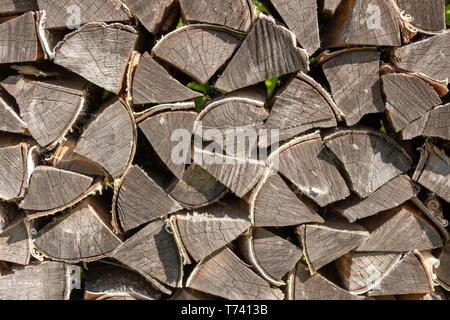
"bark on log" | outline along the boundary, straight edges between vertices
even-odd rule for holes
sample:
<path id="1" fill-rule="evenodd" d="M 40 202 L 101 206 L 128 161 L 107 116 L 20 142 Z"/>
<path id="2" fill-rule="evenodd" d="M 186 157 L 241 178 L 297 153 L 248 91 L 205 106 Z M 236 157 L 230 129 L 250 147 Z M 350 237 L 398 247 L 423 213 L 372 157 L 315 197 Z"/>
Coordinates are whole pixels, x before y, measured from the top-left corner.
<path id="1" fill-rule="evenodd" d="M 425 2 L 418 0 L 396 0 L 397 3 L 400 9 L 405 11 L 405 14 L 411 15 L 413 19 L 411 24 L 420 31 L 424 33 L 432 33 L 441 32 L 446 29 L 445 16 L 445 0 L 433 0 Z"/>
<path id="2" fill-rule="evenodd" d="M 172 5 L 174 4 L 174 0 L 123 0 L 124 4 L 127 6 L 134 16 L 136 16 L 139 20 L 149 32 L 154 33 L 159 32 L 170 11 Z"/>
<path id="3" fill-rule="evenodd" d="M 401 132 L 401 138 L 404 140 L 409 140 L 414 138 L 418 136 L 435 137 L 442 138 L 440 139 L 450 140 L 450 103 L 437 107 L 427 112 L 420 118 L 412 122 L 405 127 Z"/>
<path id="4" fill-rule="evenodd" d="M 23 217 L 16 212 L 15 216 L 16 216 L 15 220 L 9 223 L 6 228 L 0 228 L 0 260 L 22 265 L 28 265 L 30 258 L 30 241 L 28 231 L 26 226 L 26 222 Z M 2 208 L 3 204 L 0 204 L 0 210 L 4 210 Z"/>

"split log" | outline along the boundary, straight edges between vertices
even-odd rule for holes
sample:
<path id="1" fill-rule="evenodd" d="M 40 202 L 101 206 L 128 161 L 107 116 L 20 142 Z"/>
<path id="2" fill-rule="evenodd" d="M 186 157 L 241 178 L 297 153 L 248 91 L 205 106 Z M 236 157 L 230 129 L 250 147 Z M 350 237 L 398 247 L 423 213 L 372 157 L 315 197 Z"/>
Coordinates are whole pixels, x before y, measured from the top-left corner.
<path id="1" fill-rule="evenodd" d="M 340 120 L 340 112 L 333 100 L 326 90 L 312 78 L 300 72 L 283 86 L 275 95 L 269 117 L 265 123 L 265 128 L 269 129 L 279 129 L 279 140 L 286 140 L 299 134 L 311 129 L 337 127 L 337 119 Z"/>
<path id="2" fill-rule="evenodd" d="M 327 136 L 324 140 L 324 144 L 335 154 L 342 164 L 350 181 L 351 189 L 358 195 L 363 198 L 367 197 L 394 178 L 411 168 L 412 160 L 408 154 L 393 140 L 389 137 L 378 132 L 366 130 L 346 130 Z"/>
<path id="3" fill-rule="evenodd" d="M 348 126 L 352 126 L 359 122 L 363 116 L 367 114 L 383 112 L 384 108 L 379 72 L 380 54 L 378 51 L 370 49 L 346 49 L 328 54 L 322 55 L 320 61 L 323 65 L 323 70 L 330 85 L 333 97 Z"/>
<path id="4" fill-rule="evenodd" d="M 131 60 L 131 66 L 128 73 L 128 87 L 127 87 L 129 99 L 136 105 L 152 103 L 166 103 L 191 100 L 202 96 L 202 94 L 189 89 L 180 83 L 175 79 L 157 62 L 147 53 L 141 54 L 135 51 Z"/>
<path id="5" fill-rule="evenodd" d="M 261 14 L 255 23 L 250 32 L 217 81 L 214 87 L 223 92 L 228 92 L 253 85 L 271 78 L 300 71 L 308 71 L 309 69 L 307 54 L 304 50 L 297 48 L 295 35 L 286 28 L 276 25 L 274 20 Z"/>
<path id="6" fill-rule="evenodd" d="M 119 24 L 91 23 L 83 26 L 77 30 L 67 35 L 54 49 L 54 62 L 81 76 L 100 87 L 112 92 L 117 93 L 121 91 L 130 56 L 137 40 L 137 33 L 132 27 Z"/>
<path id="7" fill-rule="evenodd" d="M 132 13 L 144 26 L 148 31 L 152 33 L 156 33 L 160 31 L 161 27 L 168 16 L 171 8 L 174 3 L 174 0 L 123 0 L 124 3 Z"/>
<path id="8" fill-rule="evenodd" d="M 174 238 L 167 232 L 165 223 L 161 220 L 155 220 L 142 229 L 126 241 L 114 251 L 112 257 L 140 274 L 148 280 L 153 285 L 164 293 L 171 294 L 171 288 L 178 287 L 182 276 L 182 270 L 180 256 Z"/>
<path id="9" fill-rule="evenodd" d="M 378 189 L 365 199 L 361 199 L 355 196 L 333 205 L 330 209 L 333 212 L 335 212 L 344 217 L 351 223 L 357 220 L 372 216 L 380 212 L 388 210 L 396 207 L 415 197 L 418 191 L 409 177 L 408 175 L 402 174 L 387 183 Z"/>
<path id="10" fill-rule="evenodd" d="M 288 226 L 314 222 L 319 223 L 324 223 L 323 219 L 308 205 L 297 197 L 297 196 L 288 186 L 278 174 L 273 173 L 271 169 L 267 169 L 264 175 L 252 193 L 250 201 L 250 215 L 253 225 L 257 227 L 269 226 L 278 227 Z"/>
<path id="11" fill-rule="evenodd" d="M 440 258 L 440 264 L 438 269 L 437 270 L 437 281 L 445 290 L 450 291 L 450 242 L 447 242 L 447 243 L 442 252 Z"/>
<path id="12" fill-rule="evenodd" d="M 50 223 L 40 229 L 34 239 L 34 247 L 45 256 L 53 260 L 75 263 L 82 261 L 94 261 L 108 256 L 117 247 L 123 242 L 113 234 L 110 222 L 110 215 L 106 208 L 97 200 L 93 198 L 88 198 L 72 209 L 68 213 L 56 218 Z"/>
<path id="13" fill-rule="evenodd" d="M 421 151 L 421 157 L 419 163 L 413 176 L 413 180 L 418 182 L 422 186 L 435 193 L 446 201 L 450 203 L 450 159 L 445 153 L 434 146 L 427 143 Z"/>
<path id="14" fill-rule="evenodd" d="M 14 106 L 13 102 L 9 102 L 7 98 L 4 95 L 3 88 L 0 83 L 0 130 L 5 132 L 14 133 L 25 134 L 27 131 L 26 127 L 26 123 L 21 119 L 16 111 L 16 106 Z"/>
<path id="15" fill-rule="evenodd" d="M 199 263 L 190 275 L 186 283 L 186 287 L 194 289 L 220 297 L 232 300 L 281 300 L 284 296 L 280 290 L 271 288 L 268 282 L 261 278 L 247 267 L 230 249 L 224 248 Z"/>
<path id="16" fill-rule="evenodd" d="M 221 28 L 198 25 L 188 25 L 172 32 L 164 37 L 153 47 L 152 51 L 153 55 L 180 70 L 199 83 L 206 83 L 224 64 L 232 55 L 241 42 L 240 38 L 238 34 L 234 34 L 229 31 L 225 31 Z"/>
<path id="17" fill-rule="evenodd" d="M 336 220 L 330 220 L 321 225 L 310 224 L 300 226 L 297 231 L 300 236 L 306 260 L 313 274 L 322 267 L 344 255 L 350 251 L 356 248 L 362 243 L 369 238 L 369 233 L 360 225 L 355 223 L 351 224 Z"/>
<path id="18" fill-rule="evenodd" d="M 1 16 L 5 15 L 8 16 L 15 15 L 29 11 L 35 11 L 39 10 L 36 0 L 0 0 L 0 14 Z"/>
<path id="19" fill-rule="evenodd" d="M 333 16 L 338 8 L 342 1 L 343 0 L 323 0 L 323 7 L 322 12 L 327 16 Z"/>
<path id="20" fill-rule="evenodd" d="M 327 48 L 346 47 L 351 45 L 398 46 L 402 44 L 401 37 L 399 19 L 391 3 L 387 1 L 361 0 L 344 0 L 341 6 L 332 19 L 324 28 L 322 34 L 322 47 Z"/>
<path id="21" fill-rule="evenodd" d="M 246 262 L 253 266 L 254 270 L 262 277 L 273 285 L 278 286 L 286 285 L 283 279 L 286 274 L 295 268 L 295 265 L 299 262 L 303 255 L 301 248 L 282 238 L 262 228 L 256 228 L 249 234 L 244 236 L 240 239 L 239 246 Z"/>
<path id="22" fill-rule="evenodd" d="M 103 106 L 98 109 L 96 113 L 96 117 L 89 123 L 78 141 L 74 152 L 100 165 L 115 179 L 121 177 L 132 161 L 135 152 L 136 144 L 136 126 L 132 112 L 121 99 L 115 99 L 105 102 Z"/>
<path id="23" fill-rule="evenodd" d="M 0 40 L 0 63 L 12 63 L 36 61 L 43 57 L 43 53 L 39 46 L 37 35 L 37 28 L 35 20 L 35 12 L 27 12 L 27 13 L 0 24 L 0 33 L 2 36 Z"/>
<path id="24" fill-rule="evenodd" d="M 244 32 L 248 31 L 255 17 L 253 6 L 250 0 L 240 0 L 236 1 L 232 0 L 179 0 L 180 4 L 183 21 L 190 23 L 204 23 L 218 25 Z"/>
<path id="25" fill-rule="evenodd" d="M 412 122 L 405 127 L 401 132 L 401 138 L 404 140 L 409 140 L 414 138 L 418 136 L 435 137 L 441 138 L 446 140 L 450 140 L 450 103 L 437 107 L 427 112 L 420 118 Z"/>
<path id="26" fill-rule="evenodd" d="M 406 15 L 410 15 L 414 19 L 410 22 L 414 28 L 423 33 L 427 33 L 431 34 L 444 31 L 446 29 L 445 16 L 445 0 L 434 0 L 426 2 L 418 0 L 396 0 L 399 7 Z"/>
<path id="27" fill-rule="evenodd" d="M 6 228 L 0 228 L 0 260 L 22 265 L 28 265 L 30 258 L 30 241 L 28 231 L 26 226 L 26 222 L 23 216 L 21 216 L 16 212 L 16 216 L 15 220 L 10 222 Z M 2 204 L 0 204 L 0 210 L 2 210 Z"/>
<path id="28" fill-rule="evenodd" d="M 138 166 L 131 166 L 115 187 L 115 192 L 113 202 L 113 222 L 114 226 L 117 231 L 122 230 L 126 232 L 148 222 L 175 212 L 183 208 L 175 201 L 160 187 Z"/>
<path id="29" fill-rule="evenodd" d="M 195 261 L 199 261 L 234 240 L 248 229 L 251 225 L 248 215 L 248 207 L 245 202 L 239 199 L 232 199 L 227 201 L 215 203 L 207 207 L 198 209 L 192 212 L 188 212 L 184 214 L 178 214 L 171 217 L 172 223 L 176 229 L 174 232 L 179 237 L 181 244 Z"/>

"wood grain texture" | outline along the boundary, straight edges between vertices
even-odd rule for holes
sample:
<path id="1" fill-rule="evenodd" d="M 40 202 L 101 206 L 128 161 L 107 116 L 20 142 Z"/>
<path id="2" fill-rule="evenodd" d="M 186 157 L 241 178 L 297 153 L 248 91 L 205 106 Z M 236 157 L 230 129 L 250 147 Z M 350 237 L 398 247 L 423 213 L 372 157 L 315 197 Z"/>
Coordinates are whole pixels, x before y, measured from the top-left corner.
<path id="1" fill-rule="evenodd" d="M 85 193 L 92 183 L 94 179 L 80 174 L 41 165 L 36 167 L 31 176 L 28 190 L 23 200 L 19 205 L 20 209 L 35 211 L 45 211 L 57 208 L 62 208 Z"/>
<path id="2" fill-rule="evenodd" d="M 249 228 L 251 224 L 248 215 L 248 207 L 245 202 L 239 199 L 233 199 L 223 202 L 219 202 L 183 215 L 176 215 L 176 225 L 182 242 L 184 247 L 196 262 L 200 260 L 228 244 Z"/>
<path id="3" fill-rule="evenodd" d="M 306 136 L 295 139 L 282 147 L 279 156 L 279 172 L 299 188 L 302 193 L 316 202 L 319 206 L 323 207 L 329 204 L 346 198 L 350 193 L 344 181 L 337 168 L 332 163 L 330 156 L 327 152 L 323 144 L 319 133 L 317 132 Z"/>
<path id="4" fill-rule="evenodd" d="M 415 196 L 417 192 L 410 178 L 406 174 L 402 174 L 387 183 L 378 189 L 365 199 L 360 199 L 356 196 L 333 205 L 330 210 L 339 214 L 346 218 L 351 223 L 357 220 L 372 216 L 382 211 L 388 210 L 398 206 L 409 200 Z"/>
<path id="5" fill-rule="evenodd" d="M 238 34 L 234 34 L 219 28 L 207 27 L 199 25 L 188 25 L 172 32 L 165 36 L 153 47 L 152 51 L 153 55 L 175 67 L 180 70 L 199 83 L 206 83 L 224 64 L 232 55 L 241 42 Z"/>
<path id="6" fill-rule="evenodd" d="M 323 11 L 326 15 L 331 16 L 335 13 L 342 1 L 343 0 L 323 0 Z"/>
<path id="7" fill-rule="evenodd" d="M 345 50 L 341 51 L 334 57 L 323 64 L 323 70 L 330 85 L 333 97 L 339 109 L 343 114 L 347 125 L 352 126 L 359 122 L 364 115 L 371 113 L 378 113 L 384 111 L 384 106 L 379 75 L 379 69 L 380 53 L 374 50 Z"/>
<path id="8" fill-rule="evenodd" d="M 26 143 L 20 143 L 16 145 L 3 147 L 0 146 L 0 199 L 9 201 L 18 198 L 22 197 L 27 186 L 27 181 L 28 171 L 27 167 L 28 155 L 27 155 L 29 147 Z"/>
<path id="9" fill-rule="evenodd" d="M 96 117 L 91 121 L 79 139 L 74 152 L 79 154 L 99 164 L 114 178 L 119 178 L 124 172 L 134 157 L 136 141 L 136 125 L 130 109 L 120 100 L 115 99 L 105 103 L 96 113 Z"/>
<path id="10" fill-rule="evenodd" d="M 274 20 L 264 16 L 260 15 L 250 32 L 237 51 L 216 83 L 214 87 L 223 92 L 228 92 L 253 85 L 276 76 L 303 71 L 307 71 L 309 69 L 306 52 L 296 47 L 295 36 L 288 30 L 275 24 Z"/>
<path id="11" fill-rule="evenodd" d="M 245 32 L 248 31 L 252 23 L 255 18 L 252 4 L 250 0 L 199 0 L 180 0 L 181 12 L 183 17 L 183 21 L 190 23 L 204 23 L 225 26 L 237 30 Z"/>
<path id="12" fill-rule="evenodd" d="M 326 48 L 345 47 L 351 45 L 399 46 L 401 45 L 401 37 L 400 33 L 399 20 L 392 6 L 388 1 L 368 0 L 344 0 L 340 8 L 329 23 L 323 28 L 322 47 Z"/>
<path id="13" fill-rule="evenodd" d="M 437 107 L 427 112 L 420 118 L 412 122 L 405 127 L 401 132 L 401 136 L 403 140 L 409 140 L 414 138 L 418 136 L 435 137 L 441 138 L 446 140 L 450 140 L 450 103 Z"/>
<path id="14" fill-rule="evenodd" d="M 416 27 L 424 31 L 429 32 L 437 32 L 442 31 L 446 29 L 445 16 L 445 0 L 432 0 L 428 1 L 412 0 L 396 0 L 397 3 L 400 9 L 405 11 L 405 14 L 408 14 L 412 16 L 413 20 L 411 23 Z"/>
<path id="15" fill-rule="evenodd" d="M 170 8 L 173 4 L 175 0 L 122 0 L 131 11 L 139 20 L 149 32 L 153 33 L 157 33 L 160 29 L 164 21 L 168 14 Z"/>
<path id="16" fill-rule="evenodd" d="M 24 133 L 26 129 L 26 124 L 19 116 L 17 112 L 16 114 L 15 108 L 2 97 L 2 93 L 0 91 L 0 131 L 8 132 L 13 133 Z"/>
<path id="17" fill-rule="evenodd" d="M 121 91 L 123 81 L 128 61 L 137 39 L 136 31 L 131 27 L 118 24 L 107 25 L 103 23 L 93 23 L 84 25 L 79 29 L 67 35 L 54 49 L 55 55 L 54 62 L 83 77 L 93 83 L 111 92 L 118 93 Z"/>
<path id="18" fill-rule="evenodd" d="M 128 231 L 145 223 L 158 218 L 175 212 L 183 208 L 175 201 L 145 173 L 142 169 L 137 166 L 132 166 L 125 174 L 116 188 L 114 197 L 115 201 L 113 209 L 114 217 L 124 231 Z"/>
<path id="19" fill-rule="evenodd" d="M 186 283 L 186 287 L 194 289 L 220 297 L 232 300 L 281 300 L 284 296 L 280 290 L 271 288 L 268 282 L 261 278 L 247 267 L 230 249 L 225 248 L 199 263 L 189 277 Z"/>
<path id="20" fill-rule="evenodd" d="M 329 149 L 334 153 L 341 162 L 350 180 L 352 190 L 362 198 L 366 198 L 379 188 L 397 176 L 404 172 L 409 170 L 412 164 L 412 160 L 406 152 L 389 137 L 378 132 L 365 130 L 346 130 L 331 135 L 325 138 L 324 142 Z"/>
<path id="21" fill-rule="evenodd" d="M 28 11 L 34 11 L 38 10 L 37 0 L 0 0 L 0 14 L 5 15 L 12 15 L 25 12 Z"/>
<path id="22" fill-rule="evenodd" d="M 30 258 L 30 241 L 25 223 L 23 217 L 18 217 L 15 221 L 11 222 L 6 228 L 0 231 L 0 260 L 22 265 L 28 265 Z"/>
<path id="23" fill-rule="evenodd" d="M 407 125 L 421 117 L 428 111 L 442 103 L 437 92 L 429 85 L 424 81 L 413 75 L 391 73 L 382 76 L 383 91 L 386 97 L 386 102 L 385 107 L 388 113 L 388 118 L 396 132 L 398 132 L 406 127 Z"/>
<path id="24" fill-rule="evenodd" d="M 438 282 L 448 291 L 450 288 L 450 242 L 447 242 L 440 257 L 440 265 L 436 272 Z"/>

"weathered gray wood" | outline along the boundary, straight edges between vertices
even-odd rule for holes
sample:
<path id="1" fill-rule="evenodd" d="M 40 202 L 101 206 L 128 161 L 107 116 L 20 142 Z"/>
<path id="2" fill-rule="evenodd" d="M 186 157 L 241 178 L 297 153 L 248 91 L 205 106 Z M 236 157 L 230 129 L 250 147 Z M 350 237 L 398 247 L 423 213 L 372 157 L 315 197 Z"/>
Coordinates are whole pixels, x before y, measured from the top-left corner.
<path id="1" fill-rule="evenodd" d="M 22 13 L 28 11 L 34 11 L 38 10 L 37 0 L 0 0 L 0 14 L 3 15 L 12 15 Z"/>
<path id="2" fill-rule="evenodd" d="M 306 50 L 311 57 L 320 46 L 318 16 L 317 0 L 296 0 L 292 1 L 286 0 L 270 0 L 288 27 L 295 35 L 301 46 L 306 49 Z"/>
<path id="3" fill-rule="evenodd" d="M 330 16 L 334 15 L 340 4 L 341 4 L 342 0 L 323 0 L 323 12 L 325 15 Z"/>
<path id="4" fill-rule="evenodd" d="M 255 17 L 253 7 L 250 0 L 199 0 L 180 0 L 181 12 L 183 17 L 183 21 L 190 23 L 203 23 L 219 25 L 245 32 L 249 29 Z"/>
<path id="5" fill-rule="evenodd" d="M 37 166 L 31 176 L 29 186 L 26 194 L 19 206 L 21 209 L 35 211 L 45 211 L 58 208 L 63 209 L 73 201 L 83 195 L 91 185 L 94 180 L 90 177 L 79 174 L 46 166 Z"/>
<path id="6" fill-rule="evenodd" d="M 328 56 L 323 56 L 323 70 L 330 85 L 333 97 L 339 109 L 342 113 L 348 126 L 352 126 L 359 122 L 364 115 L 371 113 L 378 113 L 384 111 L 384 106 L 379 75 L 379 68 L 380 54 L 378 51 L 369 49 L 348 49 L 336 52 Z"/>
<path id="7" fill-rule="evenodd" d="M 438 283 L 448 291 L 450 291 L 450 242 L 447 242 L 440 257 L 440 265 L 436 272 L 437 276 L 437 279 Z"/>
<path id="8" fill-rule="evenodd" d="M 176 287 L 180 280 L 181 272 L 180 267 L 181 265 L 180 258 L 176 243 L 171 234 L 166 231 L 166 224 L 161 220 L 156 220 L 148 225 L 130 238 L 115 250 L 112 257 L 132 269 L 136 271 L 143 276 L 154 285 L 165 293 L 170 293 L 171 289 L 160 284 L 162 283 L 170 287 Z"/>
<path id="9" fill-rule="evenodd" d="M 372 216 L 382 211 L 388 210 L 398 206 L 414 197 L 418 193 L 409 176 L 402 174 L 385 184 L 365 199 L 360 199 L 355 196 L 333 205 L 330 210 L 339 214 L 346 218 L 351 223 L 357 220 Z"/>
<path id="10" fill-rule="evenodd" d="M 363 130 L 344 130 L 328 136 L 323 141 L 333 152 L 341 162 L 350 180 L 352 190 L 358 194 L 361 198 L 366 198 L 379 188 L 397 176 L 411 168 L 412 160 L 408 154 L 393 140 L 387 136 L 375 131 Z"/>
<path id="11" fill-rule="evenodd" d="M 399 24 L 399 20 L 393 7 L 388 1 L 368 0 L 344 0 L 340 9 L 323 29 L 322 47 L 326 48 L 345 47 L 351 45 L 399 46 L 401 45 L 401 37 Z"/>
<path id="12" fill-rule="evenodd" d="M 192 111 L 175 111 L 173 112 L 164 112 L 148 118 L 139 124 L 139 127 L 142 131 L 156 152 L 162 160 L 174 174 L 178 178 L 182 180 L 186 164 L 191 162 L 190 152 L 186 155 L 187 157 L 182 163 L 177 163 L 173 155 L 175 148 L 181 142 L 177 140 L 178 136 L 172 136 L 181 130 L 185 130 L 190 133 L 193 133 L 194 123 L 197 117 L 197 113 Z"/>
<path id="13" fill-rule="evenodd" d="M 423 80 L 413 75 L 394 73 L 386 74 L 381 77 L 383 86 L 383 90 L 386 97 L 386 103 L 385 107 L 388 113 L 388 118 L 395 131 L 398 132 L 415 120 L 421 117 L 428 111 L 442 103 L 437 92 Z"/>
<path id="14" fill-rule="evenodd" d="M 142 169 L 137 166 L 132 166 L 127 171 L 115 188 L 114 202 L 113 207 L 113 212 L 116 228 L 120 226 L 126 232 L 145 223 L 163 216 L 173 213 L 183 208 L 175 201 L 150 178 Z"/>
<path id="15" fill-rule="evenodd" d="M 33 12 L 28 12 L 24 14 L 0 24 L 0 63 L 13 63 L 34 61 L 42 58 L 43 54 L 39 46 L 37 35 L 37 31 Z"/>
<path id="16" fill-rule="evenodd" d="M 315 128 L 327 128 L 337 126 L 336 116 L 339 112 L 335 104 L 328 93 L 313 79 L 302 73 L 300 73 L 284 85 L 285 86 L 276 93 L 269 117 L 265 123 L 265 127 L 269 129 L 279 129 L 279 140 L 286 140 L 308 130 Z"/>
<path id="17" fill-rule="evenodd" d="M 122 243 L 114 234 L 111 229 L 109 214 L 104 206 L 99 202 L 92 198 L 88 198 L 64 215 L 55 219 L 40 230 L 34 240 L 35 247 L 47 257 L 53 260 L 77 263 L 81 261 L 91 261 L 98 260 L 106 256 Z"/>
<path id="18" fill-rule="evenodd" d="M 83 77 L 93 83 L 111 92 L 118 93 L 121 91 L 123 81 L 128 62 L 137 39 L 137 32 L 131 27 L 119 24 L 108 25 L 104 23 L 91 23 L 83 26 L 77 30 L 67 35 L 54 49 L 55 53 L 54 62 Z"/>
<path id="19" fill-rule="evenodd" d="M 448 62 L 450 54 L 450 32 L 447 31 L 439 35 L 398 48 L 395 51 L 393 61 L 397 66 L 406 70 L 421 73 L 437 80 L 444 80 L 450 78 L 450 66 Z"/>
<path id="20" fill-rule="evenodd" d="M 401 136 L 403 140 L 407 140 L 412 139 L 420 135 L 428 137 L 436 137 L 441 138 L 446 140 L 450 140 L 450 103 L 437 107 L 427 112 L 420 118 L 412 122 L 404 128 L 401 132 Z"/>
<path id="21" fill-rule="evenodd" d="M 294 34 L 282 27 L 277 25 L 274 20 L 265 16 L 261 13 L 247 37 L 243 42 L 222 74 L 216 82 L 215 86 L 219 91 L 228 92 L 253 85 L 276 76 L 303 71 L 308 71 L 309 67 L 306 52 L 296 47 L 296 40 Z"/>
<path id="22" fill-rule="evenodd" d="M 446 0 L 432 0 L 428 1 L 412 0 L 396 0 L 397 3 L 400 9 L 405 11 L 404 14 L 411 15 L 413 19 L 411 23 L 413 26 L 426 33 L 432 33 L 442 31 L 446 29 L 445 16 L 445 10 Z"/>
<path id="23" fill-rule="evenodd" d="M 314 222 L 319 223 L 323 223 L 323 219 L 309 206 L 299 199 L 294 192 L 290 189 L 279 175 L 268 169 L 254 190 L 250 202 L 250 214 L 253 225 L 258 227 L 265 226 L 269 226 L 280 227 Z"/>
<path id="24" fill-rule="evenodd" d="M 199 263 L 190 275 L 186 283 L 186 287 L 194 289 L 221 297 L 226 299 L 235 300 L 281 300 L 284 296 L 280 290 L 271 288 L 268 282 L 261 278 L 247 267 L 230 249 L 224 248 Z"/>
<path id="25" fill-rule="evenodd" d="M 239 199 L 232 199 L 227 201 L 215 203 L 207 207 L 198 209 L 193 212 L 188 212 L 185 214 L 179 214 L 174 217 L 180 238 L 184 247 L 196 262 L 200 260 L 228 244 L 249 228 L 251 224 L 248 215 L 248 207 L 245 202 Z"/>
<path id="26" fill-rule="evenodd" d="M 298 228 L 305 254 L 305 258 L 312 271 L 315 271 L 340 257 L 357 247 L 363 242 L 369 238 L 369 234 L 361 225 L 345 223 L 344 221 L 338 221 L 330 220 L 321 225 L 303 225 Z"/>
<path id="27" fill-rule="evenodd" d="M 149 32 L 153 33 L 157 33 L 160 29 L 168 15 L 170 11 L 170 7 L 174 4 L 174 0 L 123 0 L 124 3 L 139 20 Z"/>
<path id="28" fill-rule="evenodd" d="M 28 177 L 28 153 L 30 146 L 26 143 L 18 143 L 20 144 L 4 147 L 0 145 L 0 199 L 9 201 L 15 199 L 23 197 L 23 196 L 28 185 L 27 181 Z"/>
<path id="29" fill-rule="evenodd" d="M 119 178 L 124 172 L 133 159 L 136 146 L 136 125 L 131 111 L 121 99 L 114 99 L 111 101 L 107 101 L 100 109 L 96 111 L 96 117 L 90 122 L 80 138 L 74 152 L 91 160 L 102 166 L 114 179 Z"/>
<path id="30" fill-rule="evenodd" d="M 23 217 L 16 214 L 17 218 L 9 224 L 5 229 L 1 228 L 0 231 L 0 261 L 6 261 L 11 262 L 16 264 L 27 265 L 30 259 L 30 241 L 27 229 Z"/>
<path id="31" fill-rule="evenodd" d="M 16 112 L 15 108 L 3 97 L 2 92 L 2 87 L 0 83 L 0 131 L 3 131 L 13 133 L 20 133 L 22 134 L 26 132 L 26 124 L 19 116 Z"/>
<path id="32" fill-rule="evenodd" d="M 278 152 L 279 154 L 279 172 L 297 186 L 303 194 L 315 201 L 319 206 L 323 207 L 329 204 L 346 198 L 350 193 L 346 185 L 344 180 L 335 166 L 331 163 L 331 159 L 323 144 L 319 133 L 316 132 L 309 135 L 297 138 L 282 146 Z"/>
<path id="33" fill-rule="evenodd" d="M 241 42 L 238 34 L 234 34 L 229 31 L 225 31 L 221 28 L 207 27 L 200 25 L 189 25 L 178 29 L 170 33 L 164 37 L 153 47 L 152 52 L 155 56 L 175 67 L 185 73 L 199 83 L 206 83 L 232 55 Z"/>
<path id="34" fill-rule="evenodd" d="M 151 103 L 167 103 L 172 102 L 192 100 L 198 97 L 202 96 L 202 94 L 189 89 L 170 76 L 171 75 L 146 52 L 142 56 L 135 51 L 133 59 L 134 68 L 130 68 L 129 75 L 128 74 L 129 80 L 128 93 L 132 99 L 133 103 L 137 105 Z"/>

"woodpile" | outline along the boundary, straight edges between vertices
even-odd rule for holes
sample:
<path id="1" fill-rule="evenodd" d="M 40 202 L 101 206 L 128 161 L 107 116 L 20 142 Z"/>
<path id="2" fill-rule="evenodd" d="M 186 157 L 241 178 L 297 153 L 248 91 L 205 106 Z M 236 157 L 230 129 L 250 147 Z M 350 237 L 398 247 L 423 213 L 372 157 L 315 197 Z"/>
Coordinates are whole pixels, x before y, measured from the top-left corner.
<path id="1" fill-rule="evenodd" d="M 0 0 L 0 299 L 83 299 L 90 300 L 181 299 L 359 300 L 376 299 L 447 299 L 450 288 L 450 253 L 448 229 L 450 191 L 450 99 L 448 83 L 450 76 L 450 31 L 446 30 L 445 0 L 260 0 Z"/>

